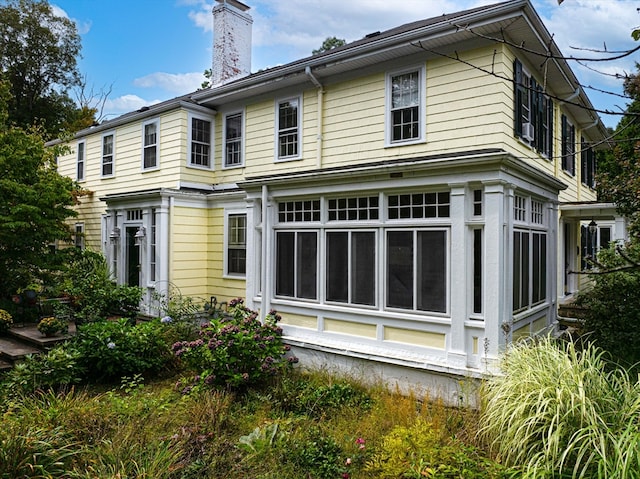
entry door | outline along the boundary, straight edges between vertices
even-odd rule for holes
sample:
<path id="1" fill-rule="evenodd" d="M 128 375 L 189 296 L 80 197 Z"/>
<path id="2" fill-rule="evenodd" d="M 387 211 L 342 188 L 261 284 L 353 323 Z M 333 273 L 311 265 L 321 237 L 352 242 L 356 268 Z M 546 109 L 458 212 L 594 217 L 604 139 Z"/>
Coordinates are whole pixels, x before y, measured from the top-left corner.
<path id="1" fill-rule="evenodd" d="M 140 273 L 141 269 L 140 260 L 140 247 L 135 244 L 135 235 L 138 230 L 138 227 L 126 227 L 126 283 L 130 286 L 140 286 Z"/>

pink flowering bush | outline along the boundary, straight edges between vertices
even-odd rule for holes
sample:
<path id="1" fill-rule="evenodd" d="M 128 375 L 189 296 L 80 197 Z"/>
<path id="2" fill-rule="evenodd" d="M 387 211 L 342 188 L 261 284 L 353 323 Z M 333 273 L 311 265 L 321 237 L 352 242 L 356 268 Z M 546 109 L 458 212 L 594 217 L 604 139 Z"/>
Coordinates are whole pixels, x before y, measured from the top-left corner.
<path id="1" fill-rule="evenodd" d="M 172 347 L 174 354 L 189 368 L 199 373 L 189 381 L 181 381 L 178 386 L 186 393 L 190 392 L 194 387 L 221 386 L 240 388 L 263 381 L 276 375 L 298 361 L 295 356 L 287 355 L 290 347 L 282 343 L 282 329 L 276 325 L 281 318 L 274 310 L 270 312 L 261 324 L 257 313 L 244 306 L 242 298 L 229 302 L 228 314 L 217 317 L 202 325 L 198 340 L 176 342 Z"/>

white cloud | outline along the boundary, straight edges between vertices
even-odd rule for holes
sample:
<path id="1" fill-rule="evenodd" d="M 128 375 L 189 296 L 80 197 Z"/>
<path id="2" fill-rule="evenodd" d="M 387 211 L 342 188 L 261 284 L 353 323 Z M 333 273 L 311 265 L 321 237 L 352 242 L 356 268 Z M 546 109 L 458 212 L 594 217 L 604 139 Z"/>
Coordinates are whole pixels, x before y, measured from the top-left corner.
<path id="1" fill-rule="evenodd" d="M 136 95 L 128 94 L 112 99 L 107 99 L 103 109 L 103 116 L 108 116 L 110 120 L 113 115 L 118 115 L 137 110 L 143 107 L 158 103 L 161 101 L 159 100 L 146 100 Z"/>
<path id="2" fill-rule="evenodd" d="M 205 79 L 203 73 L 192 73 L 176 74 L 161 72 L 157 72 L 135 79 L 133 82 L 135 86 L 143 88 L 156 88 L 161 89 L 172 94 L 179 95 L 197 90 Z"/>
<path id="3" fill-rule="evenodd" d="M 80 35 L 84 35 L 90 31 L 92 25 L 91 21 L 80 22 L 79 20 L 69 17 L 68 13 L 64 9 L 54 4 L 50 4 L 51 8 L 54 15 L 60 17 L 66 18 L 72 20 L 76 25 L 77 30 Z"/>

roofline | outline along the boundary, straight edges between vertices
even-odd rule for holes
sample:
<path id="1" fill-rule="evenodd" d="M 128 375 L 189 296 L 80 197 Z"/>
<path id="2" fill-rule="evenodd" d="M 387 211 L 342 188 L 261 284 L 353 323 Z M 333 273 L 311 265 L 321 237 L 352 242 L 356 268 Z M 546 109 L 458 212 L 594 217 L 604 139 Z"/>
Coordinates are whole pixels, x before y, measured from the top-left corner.
<path id="1" fill-rule="evenodd" d="M 456 27 L 451 24 L 451 19 L 445 15 L 445 19 L 439 22 L 378 39 L 374 38 L 359 45 L 336 48 L 322 54 L 315 55 L 291 62 L 282 66 L 272 68 L 231 82 L 221 86 L 197 91 L 190 98 L 197 102 L 201 102 L 222 99 L 229 94 L 274 82 L 281 78 L 296 74 L 304 74 L 307 68 L 313 69 L 322 66 L 353 60 L 395 46 L 412 44 L 417 37 L 431 36 L 447 31 L 457 31 Z M 477 22 L 518 10 L 529 4 L 528 0 L 513 0 L 506 2 L 492 5 L 482 9 L 474 9 L 466 14 L 456 17 L 456 21 Z M 351 43 L 357 43 L 363 40 L 357 40 Z"/>
<path id="2" fill-rule="evenodd" d="M 248 178 L 237 183 L 240 188 L 247 190 L 260 188 L 264 186 L 290 185 L 297 182 L 307 184 L 324 181 L 328 178 L 332 180 L 349 179 L 355 176 L 362 178 L 376 175 L 430 169 L 447 169 L 478 166 L 484 168 L 494 167 L 498 163 L 502 165 L 504 171 L 512 171 L 516 170 L 532 178 L 536 178 L 542 183 L 558 191 L 566 189 L 567 185 L 556 178 L 530 165 L 519 160 L 509 153 L 501 149 L 487 149 L 483 150 L 463 152 L 456 154 L 443 154 L 412 158 L 388 160 L 363 164 L 292 172 Z"/>

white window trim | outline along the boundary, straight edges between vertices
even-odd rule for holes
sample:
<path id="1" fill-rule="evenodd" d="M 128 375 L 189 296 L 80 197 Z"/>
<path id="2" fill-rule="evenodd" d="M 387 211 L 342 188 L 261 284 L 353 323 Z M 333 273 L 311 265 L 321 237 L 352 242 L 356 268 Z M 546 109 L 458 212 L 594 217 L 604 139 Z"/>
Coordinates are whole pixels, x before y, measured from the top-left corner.
<path id="1" fill-rule="evenodd" d="M 74 228 L 74 246 L 82 250 L 86 249 L 85 248 L 85 239 L 84 235 L 85 229 L 85 224 L 82 222 L 76 222 Z M 82 236 L 78 237 L 78 235 L 79 234 Z"/>
<path id="2" fill-rule="evenodd" d="M 387 72 L 385 82 L 385 147 L 395 147 L 422 143 L 426 142 L 426 109 L 425 105 L 426 101 L 426 67 L 423 63 L 415 66 L 393 71 Z M 418 71 L 419 79 L 419 90 L 420 103 L 418 108 L 420 136 L 417 138 L 409 140 L 392 142 L 392 118 L 391 114 L 392 100 L 392 77 L 404 74 L 410 73 Z"/>
<path id="3" fill-rule="evenodd" d="M 141 130 L 141 139 L 142 137 L 141 146 L 141 170 L 144 172 L 158 170 L 160 167 L 160 141 L 161 137 L 160 132 L 160 118 L 155 118 L 146 121 L 142 123 Z M 155 145 L 156 151 L 156 162 L 155 166 L 149 167 L 145 167 L 144 162 L 144 156 L 145 148 L 150 145 L 145 145 L 145 127 L 150 124 L 156 124 L 156 141 Z"/>
<path id="4" fill-rule="evenodd" d="M 222 146 L 222 169 L 228 169 L 241 168 L 245 166 L 245 130 L 246 132 L 245 124 L 246 114 L 245 109 L 230 111 L 224 114 L 222 127 L 223 131 Z M 239 164 L 227 165 L 226 151 L 227 137 L 227 117 L 238 114 L 241 114 L 241 142 L 240 147 L 241 161 Z"/>
<path id="5" fill-rule="evenodd" d="M 85 140 L 80 140 L 82 141 L 78 141 L 76 149 L 76 178 L 78 182 L 85 181 L 87 174 L 86 169 L 87 163 L 86 158 L 87 160 L 87 149 Z M 82 177 L 78 177 L 78 166 L 80 162 L 78 157 L 80 149 L 80 145 L 82 145 L 83 156 L 82 163 L 83 167 L 82 168 L 83 173 Z"/>
<path id="6" fill-rule="evenodd" d="M 228 268 L 228 257 L 229 235 L 229 217 L 235 215 L 245 215 L 246 221 L 244 226 L 248 229 L 248 213 L 246 209 L 230 209 L 224 211 L 224 229 L 223 252 L 223 278 L 238 279 L 243 279 L 247 277 L 247 273 L 246 272 L 248 264 L 248 258 L 246 258 L 245 270 L 245 274 L 233 273 L 229 273 Z M 245 252 L 248 252 L 247 230 L 245 232 Z"/>
<path id="7" fill-rule="evenodd" d="M 108 131 L 110 132 L 105 132 L 101 135 L 100 146 L 100 174 L 101 178 L 110 178 L 115 177 L 116 171 L 115 165 L 116 153 L 116 135 L 115 131 Z M 112 154 L 111 152 L 112 160 L 111 164 L 112 168 L 112 172 L 108 175 L 103 174 L 104 162 L 104 137 L 112 136 L 113 140 L 112 147 Z"/>
<path id="8" fill-rule="evenodd" d="M 300 94 L 276 99 L 274 109 L 275 120 L 274 137 L 274 156 L 275 162 L 284 162 L 302 159 L 303 141 L 302 133 L 303 131 L 302 126 L 303 114 L 302 116 L 303 106 L 303 96 Z M 282 157 L 279 156 L 279 104 L 291 100 L 298 100 L 297 121 L 298 147 L 298 151 L 297 155 Z"/>
<path id="9" fill-rule="evenodd" d="M 214 157 L 215 149 L 215 138 L 214 134 L 215 130 L 215 123 L 214 118 L 206 115 L 201 115 L 189 113 L 188 118 L 187 162 L 187 167 L 190 168 L 211 171 L 215 170 L 215 161 Z M 193 164 L 191 161 L 192 129 L 192 119 L 198 119 L 210 122 L 210 143 L 209 166 Z"/>

